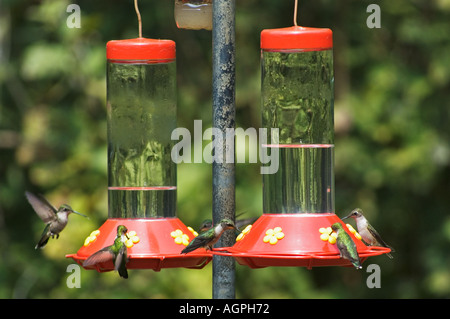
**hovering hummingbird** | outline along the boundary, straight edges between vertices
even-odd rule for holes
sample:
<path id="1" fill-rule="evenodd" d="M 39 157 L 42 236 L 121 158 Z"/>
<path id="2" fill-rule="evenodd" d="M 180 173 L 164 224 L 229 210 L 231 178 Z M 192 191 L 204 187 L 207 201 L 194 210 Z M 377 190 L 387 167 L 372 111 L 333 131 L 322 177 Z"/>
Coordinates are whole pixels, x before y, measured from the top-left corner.
<path id="1" fill-rule="evenodd" d="M 330 227 L 337 232 L 336 244 L 338 248 L 340 253 L 340 257 L 349 260 L 353 265 L 357 269 L 362 269 L 360 260 L 355 243 L 354 243 L 349 234 L 343 229 L 342 224 L 337 222 Z"/>
<path id="2" fill-rule="evenodd" d="M 117 235 L 112 245 L 105 247 L 98 251 L 93 254 L 84 261 L 83 266 L 84 267 L 95 265 L 99 263 L 107 262 L 112 260 L 114 264 L 114 269 L 118 271 L 120 277 L 124 278 L 128 278 L 128 274 L 126 264 L 128 260 L 127 255 L 127 248 L 125 242 L 128 238 L 126 234 L 128 230 L 124 225 L 119 225 L 117 228 Z"/>
<path id="3" fill-rule="evenodd" d="M 237 229 L 233 221 L 229 219 L 222 219 L 219 224 L 201 233 L 190 242 L 180 253 L 185 254 L 191 252 L 198 248 L 202 247 L 208 250 L 212 250 L 213 246 L 219 239 L 225 230 L 232 229 Z"/>
<path id="4" fill-rule="evenodd" d="M 29 202 L 37 214 L 43 221 L 46 225 L 46 226 L 37 245 L 36 244 L 35 249 L 40 248 L 44 248 L 48 241 L 50 237 L 55 238 L 53 237 L 59 238 L 59 233 L 64 229 L 68 222 L 68 215 L 71 213 L 75 213 L 81 216 L 88 218 L 88 217 L 78 212 L 73 210 L 69 205 L 65 204 L 61 205 L 58 210 L 49 203 L 44 197 L 35 195 L 27 191 L 26 190 L 25 194 Z"/>
<path id="5" fill-rule="evenodd" d="M 395 251 L 391 246 L 384 242 L 378 232 L 371 226 L 367 220 L 363 215 L 362 209 L 356 208 L 347 216 L 341 219 L 343 220 L 348 218 L 352 218 L 355 220 L 358 232 L 362 238 L 368 245 L 372 245 L 385 247 L 390 248 L 393 253 Z M 392 259 L 394 257 L 389 253 L 387 253 L 387 256 Z"/>

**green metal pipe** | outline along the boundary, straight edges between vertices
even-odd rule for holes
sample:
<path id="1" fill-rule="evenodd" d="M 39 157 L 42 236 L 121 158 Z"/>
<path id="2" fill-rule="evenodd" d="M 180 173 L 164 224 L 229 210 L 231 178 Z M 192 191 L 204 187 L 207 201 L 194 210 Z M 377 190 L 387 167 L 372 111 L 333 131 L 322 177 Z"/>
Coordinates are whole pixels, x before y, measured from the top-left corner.
<path id="1" fill-rule="evenodd" d="M 213 102 L 213 127 L 221 130 L 224 142 L 226 137 L 226 129 L 235 128 L 235 0 L 213 0 L 213 9 L 212 47 L 213 55 L 212 59 L 213 83 L 213 90 L 212 94 Z M 213 222 L 217 223 L 223 218 L 235 219 L 235 164 L 226 161 L 226 143 L 216 143 L 214 150 L 223 151 L 222 163 L 213 162 L 212 166 L 213 172 Z M 235 262 L 232 257 L 215 255 L 213 259 L 213 299 L 235 299 Z M 217 244 L 220 248 L 234 245 L 234 234 L 230 232 L 225 232 Z M 234 154 L 234 149 L 230 151 Z"/>

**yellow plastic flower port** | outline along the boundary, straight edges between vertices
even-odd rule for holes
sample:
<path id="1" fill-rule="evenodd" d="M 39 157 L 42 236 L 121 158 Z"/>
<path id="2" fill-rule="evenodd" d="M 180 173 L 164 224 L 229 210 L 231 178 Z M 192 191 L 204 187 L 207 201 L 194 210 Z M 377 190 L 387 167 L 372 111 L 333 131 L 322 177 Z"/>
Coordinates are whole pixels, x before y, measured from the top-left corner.
<path id="1" fill-rule="evenodd" d="M 337 233 L 333 231 L 332 231 L 331 227 L 323 227 L 319 229 L 320 234 L 321 232 L 320 239 L 324 241 L 328 241 L 331 245 L 336 243 Z M 350 224 L 346 224 L 346 225 L 349 230 L 357 239 L 361 240 L 361 236 Z"/>
<path id="2" fill-rule="evenodd" d="M 187 227 L 190 232 L 191 230 L 191 232 L 196 238 L 198 236 L 198 232 L 193 229 L 193 228 L 189 226 Z"/>
<path id="3" fill-rule="evenodd" d="M 263 239 L 263 242 L 266 243 L 271 243 L 269 244 L 274 245 L 279 241 L 277 240 L 281 240 L 286 235 L 282 232 L 282 228 L 280 227 L 276 227 L 273 229 L 268 229 L 265 234 L 266 235 Z"/>
<path id="4" fill-rule="evenodd" d="M 337 234 L 338 233 L 334 232 L 330 234 L 328 240 L 329 243 L 331 244 L 335 244 L 337 239 Z"/>
<path id="5" fill-rule="evenodd" d="M 175 243 L 178 244 L 182 244 L 186 247 L 189 243 L 189 236 L 185 234 L 179 229 L 176 230 L 171 232 L 171 237 L 174 238 Z"/>
<path id="6" fill-rule="evenodd" d="M 354 229 L 352 225 L 348 224 L 346 224 L 346 225 L 349 230 L 357 239 L 361 240 L 362 238 L 360 234 Z"/>
<path id="7" fill-rule="evenodd" d="M 127 235 L 128 239 L 126 240 L 125 245 L 129 248 L 133 247 L 135 243 L 136 244 L 139 243 L 140 239 L 135 231 L 130 231 L 126 233 L 128 234 Z"/>
<path id="8" fill-rule="evenodd" d="M 100 232 L 99 230 L 95 230 L 93 231 L 92 231 L 90 235 L 86 238 L 84 242 L 84 246 L 88 246 L 88 245 L 96 240 L 98 235 L 100 234 Z"/>
<path id="9" fill-rule="evenodd" d="M 335 244 L 336 243 L 337 233 L 332 231 L 331 227 L 321 227 L 319 230 L 320 234 L 321 232 L 320 239 L 323 241 L 327 241 L 331 244 Z"/>
<path id="10" fill-rule="evenodd" d="M 237 236 L 236 241 L 238 241 L 242 240 L 245 236 L 246 235 L 249 233 L 252 227 L 252 225 L 249 225 Z"/>

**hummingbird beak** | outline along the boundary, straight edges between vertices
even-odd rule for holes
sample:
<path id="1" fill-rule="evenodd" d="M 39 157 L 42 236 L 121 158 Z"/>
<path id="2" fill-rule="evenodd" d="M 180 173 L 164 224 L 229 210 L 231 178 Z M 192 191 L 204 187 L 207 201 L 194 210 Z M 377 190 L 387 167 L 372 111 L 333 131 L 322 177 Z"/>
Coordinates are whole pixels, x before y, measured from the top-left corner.
<path id="1" fill-rule="evenodd" d="M 71 211 L 74 213 L 89 219 L 89 217 L 76 211 Z"/>
<path id="2" fill-rule="evenodd" d="M 236 235 L 238 235 L 242 233 L 242 229 L 241 231 L 237 226 L 232 227 L 240 233 Z"/>
<path id="3" fill-rule="evenodd" d="M 351 215 L 351 214 L 343 218 L 340 219 L 343 220 L 344 220 L 350 217 Z"/>

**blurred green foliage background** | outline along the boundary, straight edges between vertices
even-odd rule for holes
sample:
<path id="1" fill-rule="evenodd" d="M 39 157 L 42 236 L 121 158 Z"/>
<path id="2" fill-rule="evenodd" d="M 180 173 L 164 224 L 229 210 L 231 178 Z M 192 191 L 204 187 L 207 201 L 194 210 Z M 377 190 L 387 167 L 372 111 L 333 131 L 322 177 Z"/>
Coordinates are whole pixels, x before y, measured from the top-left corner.
<path id="1" fill-rule="evenodd" d="M 335 90 L 335 141 L 336 213 L 342 217 L 355 207 L 363 207 L 368 218 L 388 242 L 396 248 L 393 261 L 384 256 L 369 258 L 364 265 L 375 263 L 381 266 L 381 288 L 368 289 L 366 280 L 370 273 L 339 267 L 314 268 L 274 267 L 254 270 L 236 264 L 236 298 L 450 298 L 450 144 L 450 40 L 450 0 L 321 0 L 299 2 L 299 25 L 332 28 L 334 35 Z M 0 0 L 0 298 L 212 298 L 211 264 L 200 270 L 179 269 L 147 270 L 130 270 L 130 278 L 124 281 L 114 272 L 81 271 L 81 288 L 68 288 L 66 268 L 74 261 L 63 256 L 78 251 L 88 233 L 103 224 L 107 216 L 105 43 L 110 40 L 138 37 L 137 21 L 132 1 Z M 211 32 L 181 30 L 176 27 L 173 16 L 173 1 L 140 0 L 139 4 L 143 21 L 143 36 L 173 39 L 177 44 L 178 126 L 193 129 L 193 119 L 202 119 L 204 128 L 211 124 Z M 260 127 L 260 60 L 259 35 L 262 29 L 292 26 L 294 1 L 236 0 L 236 107 L 237 127 Z M 211 166 L 207 164 L 180 164 L 178 168 L 178 201 L 177 216 L 187 225 L 197 227 L 203 219 L 211 216 Z M 25 190 L 43 193 L 56 207 L 65 202 L 90 217 L 89 221 L 74 214 L 59 240 L 51 240 L 44 250 L 33 249 L 44 226 L 24 197 Z M 260 164 L 236 164 L 236 210 L 248 216 L 260 216 L 262 209 Z M 66 26 L 67 6 L 73 2 L 81 7 L 81 29 L 71 29 Z M 372 2 L 381 7 L 381 29 L 371 29 L 366 26 L 367 7 Z"/>

